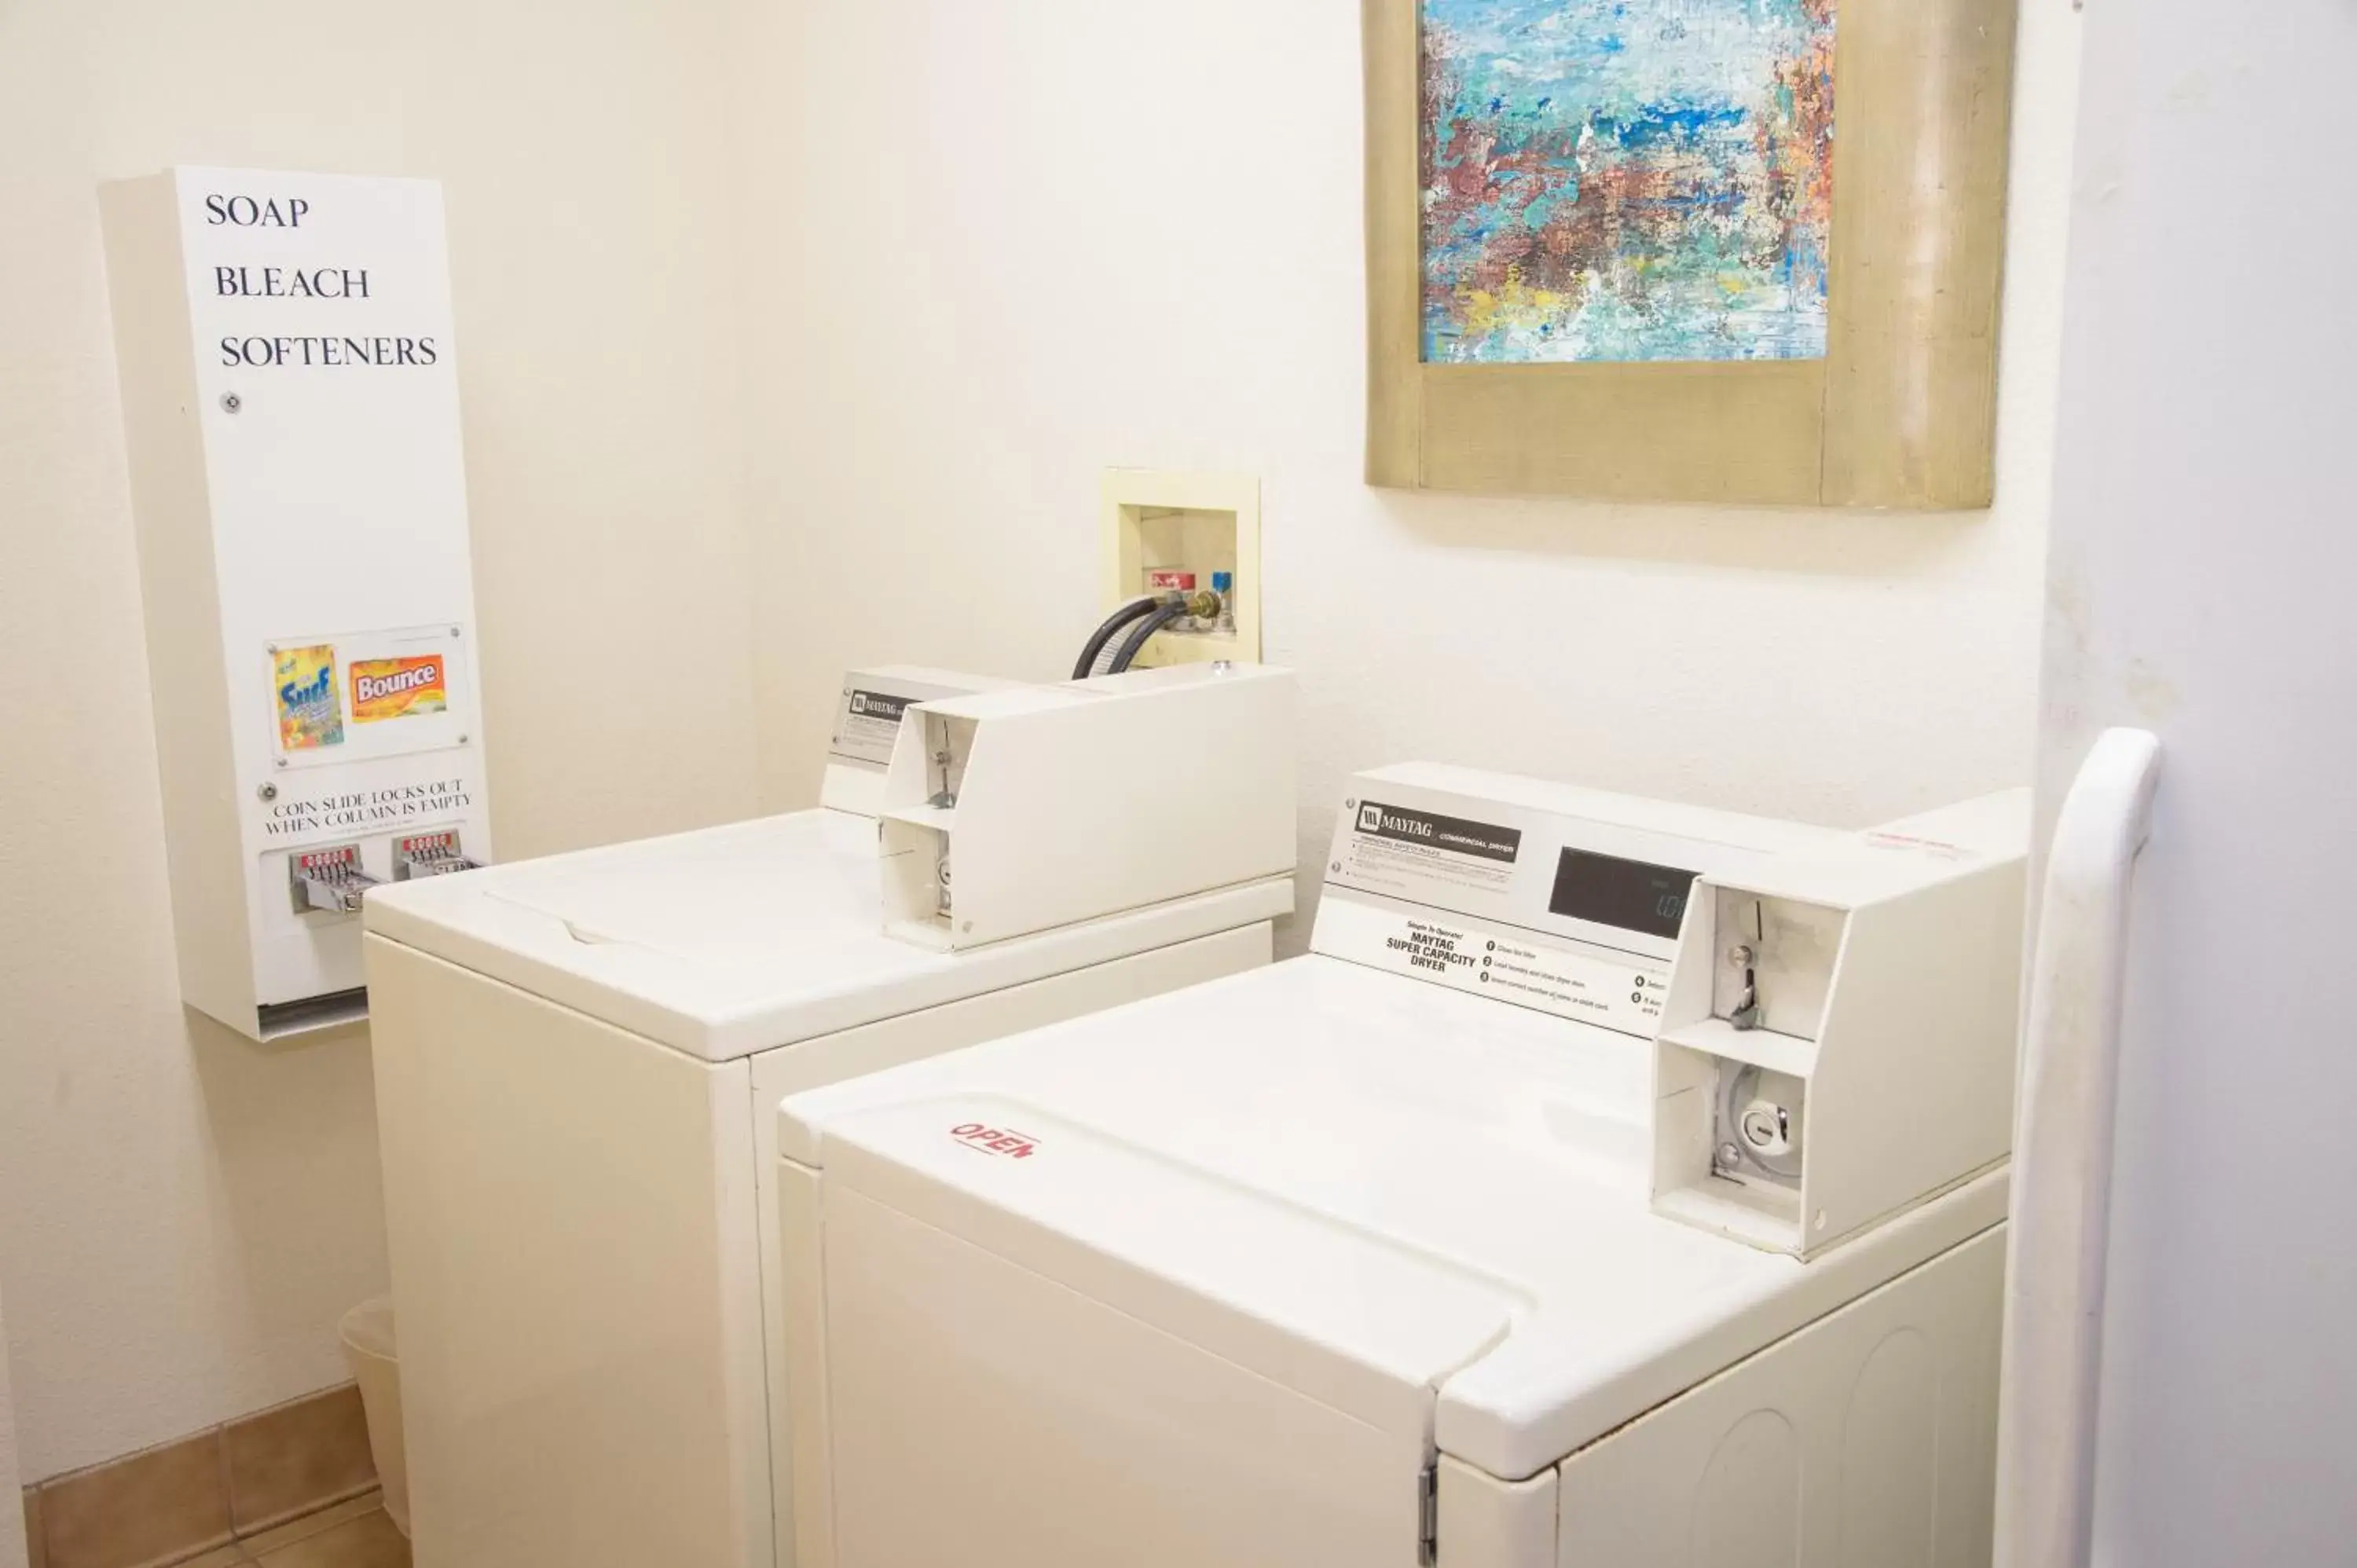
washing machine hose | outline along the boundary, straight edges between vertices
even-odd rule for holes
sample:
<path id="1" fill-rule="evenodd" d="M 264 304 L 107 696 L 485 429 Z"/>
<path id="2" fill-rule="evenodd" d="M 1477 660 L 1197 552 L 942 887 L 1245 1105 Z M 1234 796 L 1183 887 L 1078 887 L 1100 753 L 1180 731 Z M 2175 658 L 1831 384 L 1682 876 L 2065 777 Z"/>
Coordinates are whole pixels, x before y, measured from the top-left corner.
<path id="1" fill-rule="evenodd" d="M 1156 594 L 1131 600 L 1114 612 L 1090 637 L 1075 665 L 1071 678 L 1076 681 L 1089 679 L 1099 673 L 1096 665 L 1108 644 L 1122 629 L 1179 596 L 1174 594 Z"/>
<path id="2" fill-rule="evenodd" d="M 1171 622 L 1188 615 L 1189 608 L 1185 596 L 1175 596 L 1172 599 L 1154 609 L 1129 635 L 1108 668 L 1107 673 L 1120 673 L 1128 670 L 1150 639 Z"/>

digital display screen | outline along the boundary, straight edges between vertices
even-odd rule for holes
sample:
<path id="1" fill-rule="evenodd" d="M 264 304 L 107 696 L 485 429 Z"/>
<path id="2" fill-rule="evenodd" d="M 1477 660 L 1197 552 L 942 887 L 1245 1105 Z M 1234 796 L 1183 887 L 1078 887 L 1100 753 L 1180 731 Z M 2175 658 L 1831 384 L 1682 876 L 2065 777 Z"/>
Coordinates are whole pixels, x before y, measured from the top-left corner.
<path id="1" fill-rule="evenodd" d="M 1697 873 L 1566 848 L 1561 854 L 1548 908 L 1552 913 L 1657 937 L 1676 938 Z"/>

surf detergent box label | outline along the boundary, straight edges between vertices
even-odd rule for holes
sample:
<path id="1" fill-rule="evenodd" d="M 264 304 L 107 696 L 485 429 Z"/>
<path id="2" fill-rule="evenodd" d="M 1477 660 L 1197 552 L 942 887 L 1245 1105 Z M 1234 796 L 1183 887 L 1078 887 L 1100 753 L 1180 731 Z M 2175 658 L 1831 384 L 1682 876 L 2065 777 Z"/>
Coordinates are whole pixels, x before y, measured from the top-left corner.
<path id="1" fill-rule="evenodd" d="M 363 724 L 447 711 L 448 701 L 447 661 L 439 656 L 355 660 L 350 668 L 352 721 Z"/>
<path id="2" fill-rule="evenodd" d="M 340 745 L 344 739 L 344 718 L 336 673 L 336 653 L 332 644 L 282 648 L 274 654 L 273 670 L 281 748 L 292 752 Z"/>

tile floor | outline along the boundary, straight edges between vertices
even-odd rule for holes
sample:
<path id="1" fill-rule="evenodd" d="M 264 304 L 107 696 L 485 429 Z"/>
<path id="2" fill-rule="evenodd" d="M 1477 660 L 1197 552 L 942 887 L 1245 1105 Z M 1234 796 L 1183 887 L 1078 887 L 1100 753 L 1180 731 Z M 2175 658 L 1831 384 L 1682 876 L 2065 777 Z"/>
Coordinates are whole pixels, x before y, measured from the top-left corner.
<path id="1" fill-rule="evenodd" d="M 159 1563 L 250 1564 L 265 1553 L 292 1568 L 350 1562 L 358 1564 L 408 1563 L 370 1542 L 393 1539 L 377 1525 L 361 1525 L 360 1517 L 377 1509 L 376 1472 L 371 1459 L 362 1403 L 349 1383 L 27 1488 L 22 1497 L 32 1568 L 118 1568 Z M 287 1551 L 341 1526 L 350 1527 L 331 1556 Z"/>
<path id="2" fill-rule="evenodd" d="M 411 1568 L 411 1550 L 382 1510 L 379 1495 L 373 1493 L 196 1558 L 181 1568 L 246 1568 L 256 1563 L 265 1568 Z"/>

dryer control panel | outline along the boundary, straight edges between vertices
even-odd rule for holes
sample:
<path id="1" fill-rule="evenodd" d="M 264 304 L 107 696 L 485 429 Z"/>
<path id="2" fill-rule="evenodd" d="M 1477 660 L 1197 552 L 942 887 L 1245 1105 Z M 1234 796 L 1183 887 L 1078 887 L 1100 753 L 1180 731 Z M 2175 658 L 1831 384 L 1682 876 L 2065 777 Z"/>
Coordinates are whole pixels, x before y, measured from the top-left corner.
<path id="1" fill-rule="evenodd" d="M 1705 874 L 1738 871 L 1770 854 L 1831 836 L 1810 827 L 1498 775 L 1420 764 L 1378 770 L 1354 778 L 1341 803 L 1325 870 L 1325 890 L 1312 950 L 1648 1039 L 1658 1030 L 1695 886 Z"/>

